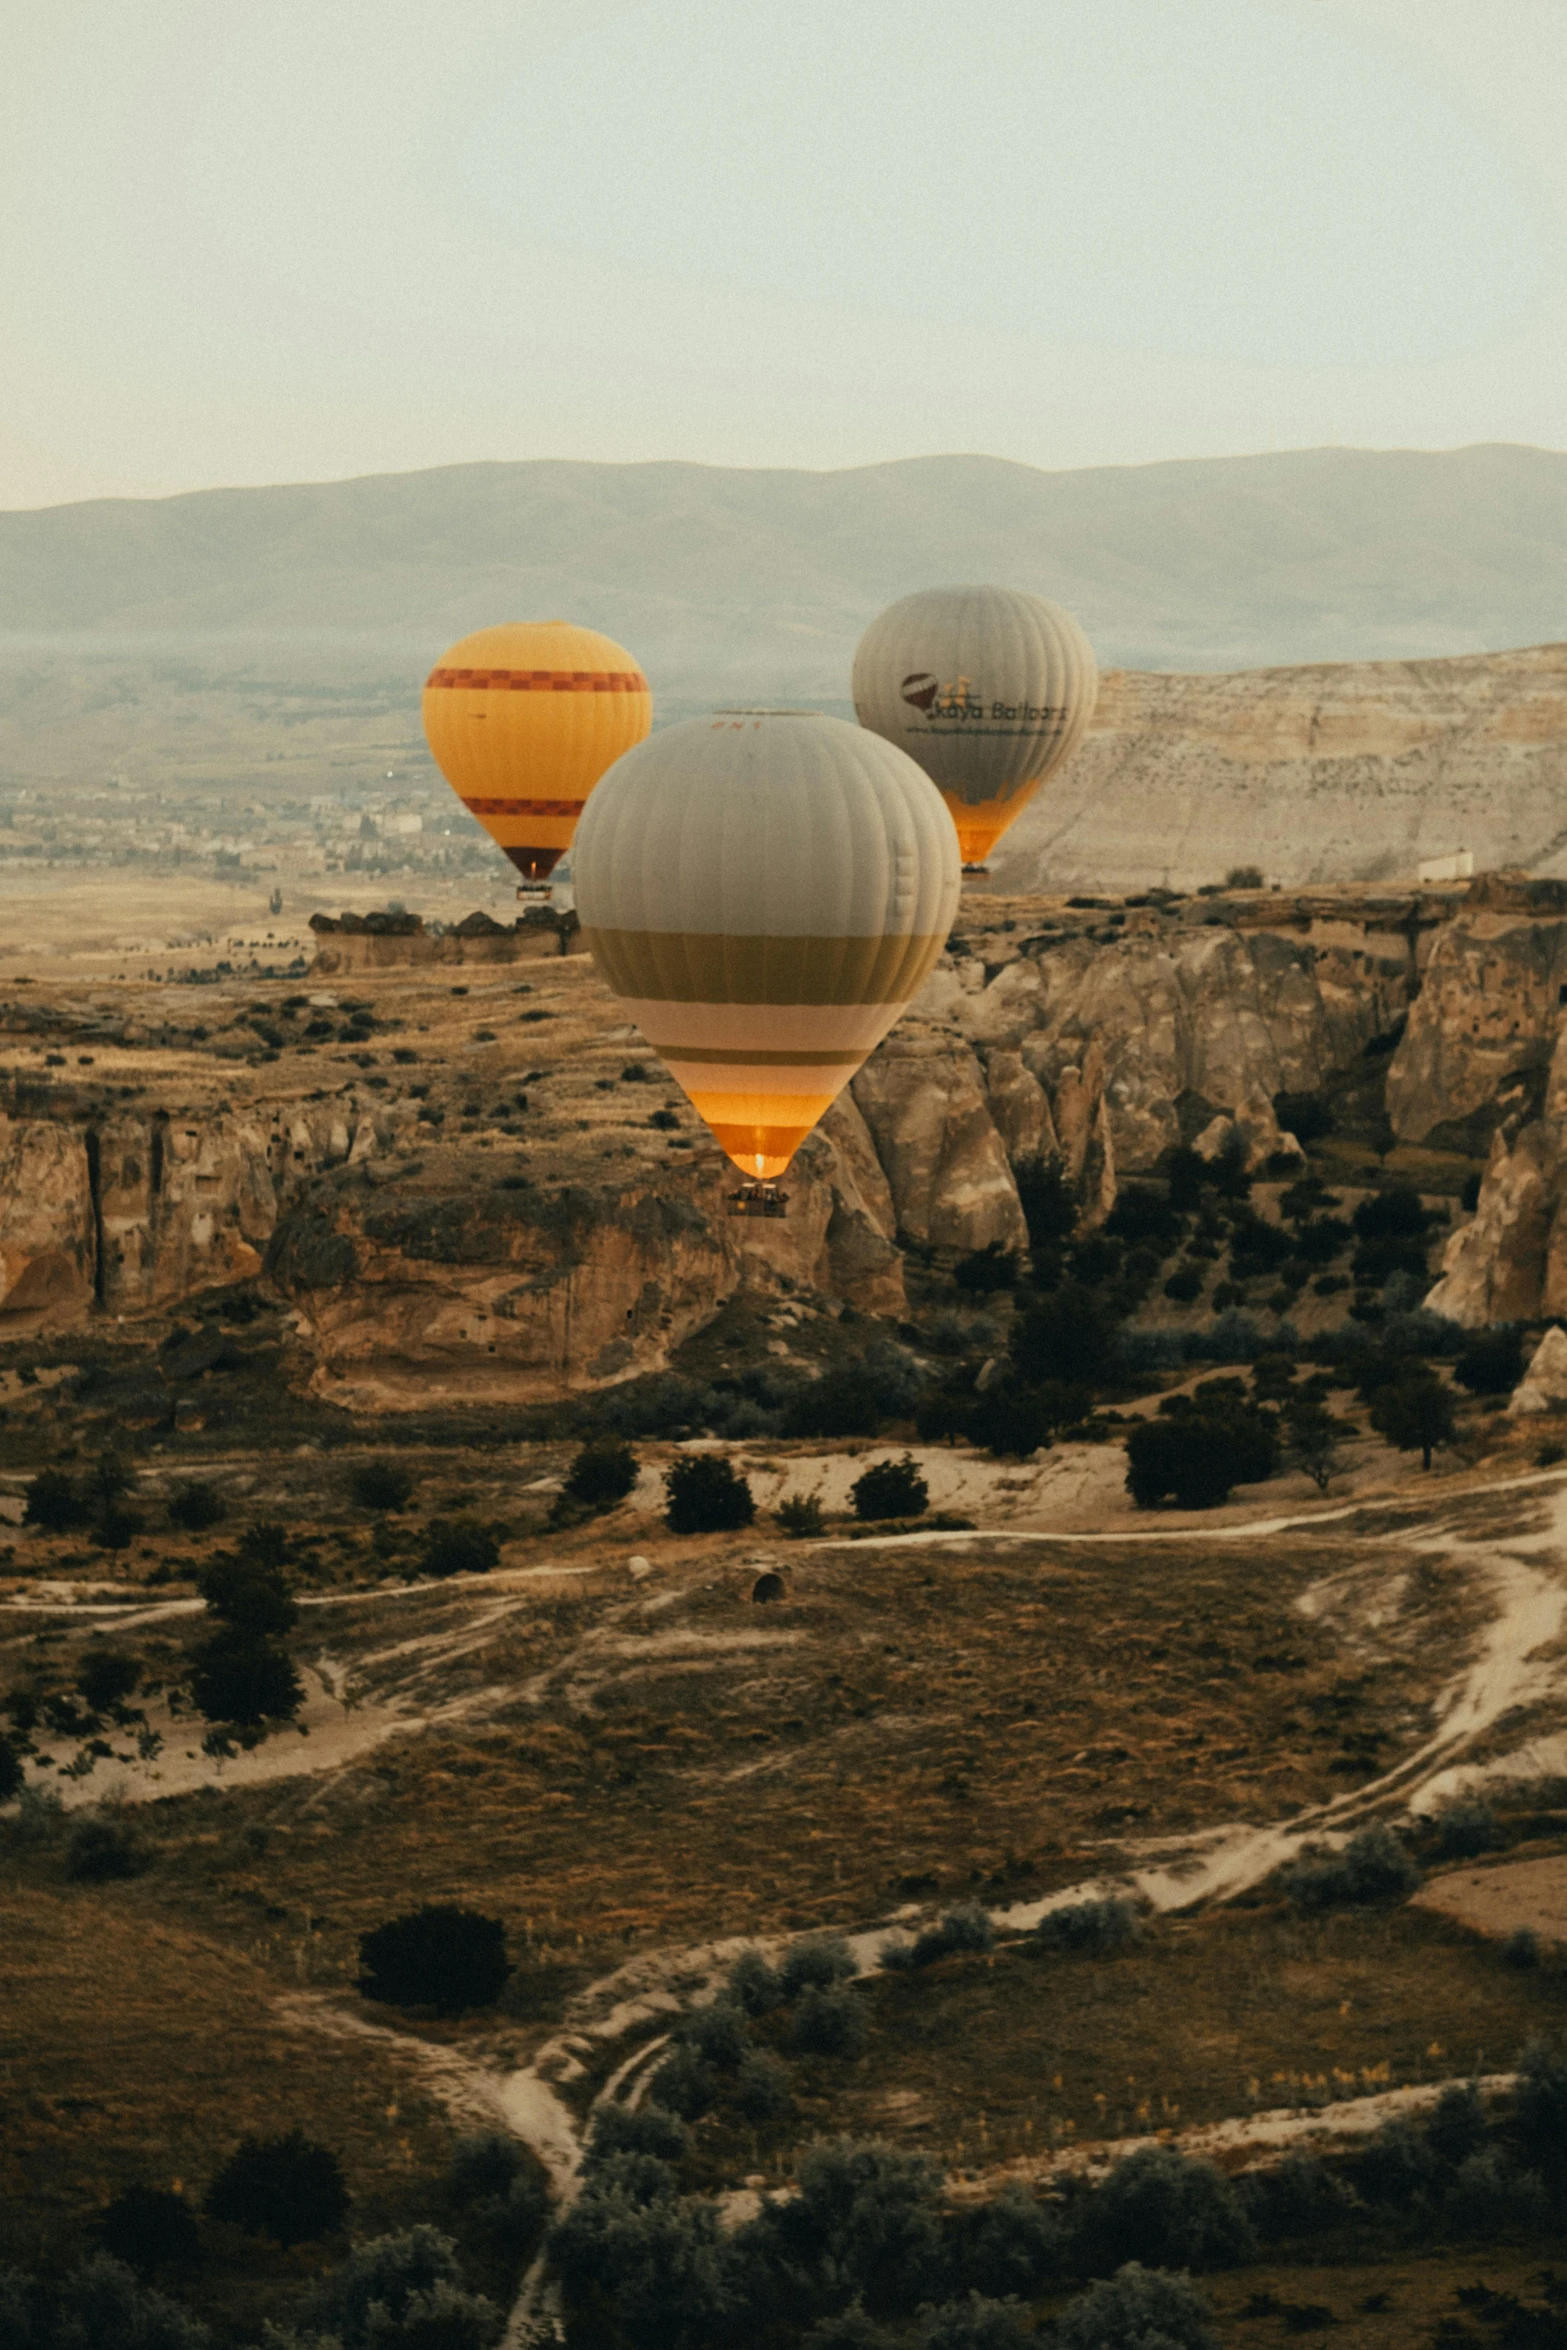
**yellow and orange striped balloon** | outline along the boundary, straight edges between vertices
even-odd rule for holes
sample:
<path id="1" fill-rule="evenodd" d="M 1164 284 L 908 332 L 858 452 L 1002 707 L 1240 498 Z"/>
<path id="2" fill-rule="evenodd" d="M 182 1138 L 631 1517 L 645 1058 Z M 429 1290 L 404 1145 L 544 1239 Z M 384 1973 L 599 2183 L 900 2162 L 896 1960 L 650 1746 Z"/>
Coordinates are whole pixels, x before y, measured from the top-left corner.
<path id="1" fill-rule="evenodd" d="M 646 738 L 652 723 L 652 697 L 647 681 L 628 651 L 604 634 L 563 621 L 503 624 L 466 636 L 445 653 L 426 681 L 421 711 L 431 752 L 454 791 L 526 880 L 543 880 L 570 843 L 589 793 L 618 756 Z"/>

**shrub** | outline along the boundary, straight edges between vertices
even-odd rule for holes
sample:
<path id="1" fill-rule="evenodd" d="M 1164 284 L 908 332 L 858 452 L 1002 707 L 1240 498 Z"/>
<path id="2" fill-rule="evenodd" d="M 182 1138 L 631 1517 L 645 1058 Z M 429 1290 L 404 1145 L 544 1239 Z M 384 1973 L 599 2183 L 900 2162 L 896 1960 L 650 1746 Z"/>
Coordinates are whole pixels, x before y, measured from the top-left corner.
<path id="1" fill-rule="evenodd" d="M 1035 1158 L 1019 1161 L 1013 1172 L 1032 1250 L 1046 1250 L 1069 1241 L 1077 1225 L 1078 1209 L 1075 1196 L 1058 1158 Z"/>
<path id="2" fill-rule="evenodd" d="M 743 2118 L 758 2124 L 774 2120 L 787 2111 L 791 2103 L 790 2076 L 787 2066 L 768 2050 L 748 2049 L 738 2068 L 735 2086 L 735 2102 Z"/>
<path id="3" fill-rule="evenodd" d="M 507 1960 L 504 1925 L 498 1920 L 452 1904 L 426 1904 L 359 1937 L 360 1974 L 358 1986 L 364 1996 L 397 2006 L 429 2006 L 446 2015 L 494 2004 L 512 1970 Z"/>
<path id="4" fill-rule="evenodd" d="M 860 1520 L 880 1520 L 918 1516 L 928 1508 L 929 1488 L 912 1456 L 906 1452 L 900 1460 L 879 1463 L 866 1470 L 851 1486 L 850 1495 L 856 1515 Z"/>
<path id="5" fill-rule="evenodd" d="M 1486 2136 L 1486 2122 L 1483 2102 L 1474 2084 L 1452 2084 L 1443 2091 L 1426 2122 L 1426 2138 L 1433 2152 L 1442 2163 L 1456 2168 L 1483 2146 Z"/>
<path id="6" fill-rule="evenodd" d="M 1567 2160 L 1567 2054 L 1538 2039 L 1526 2048 L 1519 2062 L 1514 2105 L 1515 2126 L 1524 2150 L 1535 2160 L 1558 2170 Z"/>
<path id="7" fill-rule="evenodd" d="M 1170 2147 L 1141 2148 L 1115 2164 L 1101 2186 L 1086 2199 L 1079 2224 L 1081 2250 L 1089 2269 L 1110 2272 L 1135 2259 L 1160 2268 L 1179 2262 L 1201 2270 L 1236 2266 L 1255 2255 L 1256 2238 L 1233 2186 L 1215 2164 L 1187 2157 Z"/>
<path id="8" fill-rule="evenodd" d="M 1475 1857 L 1494 1848 L 1500 1839 L 1495 1815 L 1490 1805 L 1481 1800 L 1460 1797 L 1442 1807 L 1431 1820 L 1436 1856 L 1443 1859 L 1458 1859 Z"/>
<path id="9" fill-rule="evenodd" d="M 25 1772 L 21 1757 L 9 1737 L 0 1734 L 0 1803 L 9 1802 L 22 1794 L 25 1784 Z"/>
<path id="10" fill-rule="evenodd" d="M 303 1701 L 303 1684 L 288 1654 L 271 1642 L 225 1629 L 195 1650 L 191 1689 L 197 1709 L 207 1720 L 252 1727 L 271 1719 L 291 1719 Z"/>
<path id="11" fill-rule="evenodd" d="M 948 2303 L 927 2313 L 919 2339 L 920 2350 L 1022 2350 L 1033 2333 L 1025 2311 L 1017 2301 L 998 2301 L 973 2293 L 965 2301 Z"/>
<path id="12" fill-rule="evenodd" d="M 715 2074 L 690 2047 L 678 2044 L 655 2071 L 649 2085 L 649 2098 L 687 2122 L 697 2121 L 712 2105 L 716 2091 Z"/>
<path id="13" fill-rule="evenodd" d="M 349 2199 L 337 2155 L 296 2130 L 272 2139 L 245 2138 L 213 2180 L 204 2205 L 210 2216 L 256 2236 L 270 2238 L 285 2248 L 336 2234 L 346 2214 Z"/>
<path id="14" fill-rule="evenodd" d="M 790 2249 L 840 2279 L 840 2289 L 859 2294 L 874 2312 L 911 2309 L 939 2288 L 944 2266 L 940 2231 L 941 2171 L 931 2159 L 870 2141 L 839 2140 L 815 2145 L 798 2162 L 796 2202 L 784 2215 Z"/>
<path id="15" fill-rule="evenodd" d="M 1519 2169 L 1500 2149 L 1490 2147 L 1472 2153 L 1461 2162 L 1442 2200 L 1441 2215 L 1445 2229 L 1455 2235 L 1490 2239 L 1541 2226 L 1550 2218 L 1551 2204 L 1544 2182 L 1535 2171 Z"/>
<path id="16" fill-rule="evenodd" d="M 1133 2262 L 1069 2303 L 1057 2323 L 1054 2350 L 1218 2350 L 1217 2340 L 1207 2323 L 1207 2306 L 1184 2275 L 1150 2271 Z"/>
<path id="17" fill-rule="evenodd" d="M 354 1502 L 360 1507 L 379 1512 L 399 1512 L 408 1504 L 414 1489 L 414 1481 L 408 1470 L 400 1464 L 384 1460 L 373 1460 L 355 1467 L 351 1477 L 351 1491 Z"/>
<path id="18" fill-rule="evenodd" d="M 954 1282 L 959 1289 L 969 1294 L 991 1294 L 1012 1289 L 1017 1285 L 1018 1267 L 1016 1256 L 998 1241 L 992 1241 L 983 1248 L 972 1251 L 958 1260 L 953 1269 Z"/>
<path id="19" fill-rule="evenodd" d="M 1460 1355 L 1454 1367 L 1454 1376 L 1457 1382 L 1476 1395 L 1497 1396 L 1511 1392 L 1523 1375 L 1522 1335 L 1513 1328 L 1484 1332 L 1471 1340 Z"/>
<path id="20" fill-rule="evenodd" d="M 1081 1417 L 1081 1411 L 1061 1410 L 1061 1390 L 1024 1387 L 1009 1381 L 988 1389 L 986 1393 L 969 1401 L 965 1417 L 967 1424 L 958 1430 L 998 1458 L 1026 1458 L 1050 1442 L 1061 1419 Z M 1086 1391 L 1076 1391 L 1085 1409 L 1090 1401 Z"/>
<path id="21" fill-rule="evenodd" d="M 428 1577 L 443 1579 L 466 1574 L 483 1574 L 492 1571 L 499 1562 L 500 1550 L 495 1534 L 486 1526 L 469 1517 L 433 1522 L 427 1529 L 420 1557 L 420 1570 Z"/>
<path id="22" fill-rule="evenodd" d="M 1541 1954 L 1539 1939 L 1535 1932 L 1528 1928 L 1517 1928 L 1507 1935 L 1500 1944 L 1500 1955 L 1505 1963 L 1521 1970 L 1533 1969 L 1539 1965 Z"/>
<path id="23" fill-rule="evenodd" d="M 1254 864 L 1241 864 L 1227 870 L 1223 886 L 1227 889 L 1258 890 L 1265 886 L 1262 869 Z"/>
<path id="24" fill-rule="evenodd" d="M 667 1496 L 666 1523 L 672 1533 L 684 1535 L 731 1530 L 749 1525 L 755 1516 L 755 1504 L 748 1482 L 720 1455 L 703 1454 L 685 1457 L 665 1472 L 664 1482 Z"/>
<path id="25" fill-rule="evenodd" d="M 602 2161 L 621 2153 L 647 2154 L 672 2165 L 681 2161 L 689 2145 L 689 2133 L 676 2114 L 659 2103 L 647 2103 L 633 2111 L 621 2105 L 602 2106 L 594 2116 L 589 2146 L 589 2163 Z"/>
<path id="26" fill-rule="evenodd" d="M 1392 1831 L 1382 1824 L 1359 1831 L 1336 1853 L 1309 1847 L 1303 1857 L 1279 1870 L 1280 1884 L 1293 1907 L 1310 1914 L 1344 1907 L 1396 1903 L 1405 1900 L 1421 1883 L 1421 1870 Z"/>
<path id="27" fill-rule="evenodd" d="M 955 1953 L 987 1953 L 994 1945 L 994 1930 L 987 1912 L 978 1903 L 966 1903 L 948 1912 L 937 1923 L 920 1934 L 909 1951 L 909 1965 L 922 1967 Z"/>
<path id="28" fill-rule="evenodd" d="M 790 2031 L 790 2046 L 799 2053 L 852 2058 L 863 2052 L 869 2037 L 863 2005 L 846 1986 L 824 1989 L 811 1984 L 802 1991 L 796 2004 Z"/>
<path id="29" fill-rule="evenodd" d="M 1136 1904 L 1125 1896 L 1107 1896 L 1064 1905 L 1044 1913 L 1035 1930 L 1036 1941 L 1046 1949 L 1063 1954 L 1108 1955 L 1122 1950 L 1134 1943 L 1140 1930 Z"/>
<path id="30" fill-rule="evenodd" d="M 1354 2164 L 1354 2176 L 1361 2192 L 1367 2200 L 1402 2212 L 1424 2203 L 1438 2179 L 1439 2163 L 1424 2133 L 1404 2118 L 1395 2118 L 1382 2125 Z"/>
<path id="31" fill-rule="evenodd" d="M 1319 2234 L 1340 2224 L 1354 2207 L 1354 2197 L 1344 2182 L 1317 2157 L 1294 2150 L 1274 2166 L 1248 2174 L 1240 2184 L 1243 2202 L 1258 2233 L 1268 2240 Z"/>
<path id="32" fill-rule="evenodd" d="M 1066 2234 L 1056 2210 L 1038 2202 L 1023 2187 L 1013 2184 L 989 2201 L 960 2215 L 954 2230 L 953 2261 L 959 2282 L 987 2294 L 1032 2296 L 1040 2292 L 1062 2265 Z"/>
<path id="33" fill-rule="evenodd" d="M 1373 1428 L 1398 1450 L 1421 1452 L 1423 1469 L 1429 1471 L 1434 1448 L 1450 1441 L 1455 1430 L 1455 1411 L 1451 1393 L 1437 1375 L 1423 1368 L 1410 1368 L 1377 1393 L 1369 1414 Z"/>
<path id="34" fill-rule="evenodd" d="M 424 2224 L 400 2234 L 384 2236 L 355 2247 L 311 2297 L 305 2313 L 317 2343 L 334 2340 L 345 2350 L 490 2350 L 501 2329 L 501 2314 L 491 2303 L 467 2291 L 452 2241 Z"/>
<path id="35" fill-rule="evenodd" d="M 791 1539 L 814 1539 L 825 1532 L 825 1518 L 821 1502 L 816 1496 L 789 1495 L 781 1501 L 775 1513 L 780 1529 Z"/>
<path id="36" fill-rule="evenodd" d="M 279 1572 L 288 1564 L 289 1543 L 286 1529 L 276 1522 L 263 1520 L 252 1523 L 241 1536 L 239 1550 L 242 1559 L 255 1567 Z"/>
<path id="37" fill-rule="evenodd" d="M 217 1489 L 208 1483 L 191 1482 L 175 1489 L 168 1502 L 167 1511 L 171 1524 L 184 1531 L 195 1533 L 206 1531 L 223 1520 L 226 1515 L 226 1504 Z"/>
<path id="38" fill-rule="evenodd" d="M 637 1457 L 629 1444 L 611 1437 L 591 1440 L 574 1457 L 564 1483 L 564 1493 L 592 1510 L 608 1510 L 624 1499 L 635 1487 L 638 1475 Z"/>
<path id="39" fill-rule="evenodd" d="M 1011 1355 L 1023 1380 L 1035 1386 L 1049 1382 L 1095 1387 L 1114 1377 L 1116 1323 L 1093 1291 L 1077 1283 L 1064 1283 L 1025 1311 L 1013 1328 Z"/>
<path id="40" fill-rule="evenodd" d="M 199 1579 L 199 1587 L 209 1610 L 235 1631 L 256 1638 L 280 1637 L 292 1629 L 299 1619 L 297 1605 L 289 1594 L 278 1569 L 249 1558 L 221 1558 L 206 1569 Z"/>
<path id="41" fill-rule="evenodd" d="M 620 2336 L 632 2350 L 687 2350 L 707 2340 L 729 2307 L 728 2264 L 713 2206 L 666 2196 L 639 2207 L 624 2194 L 594 2185 L 584 2192 L 551 2233 L 550 2252 L 568 2293 L 603 2295 L 613 2301 Z"/>
<path id="42" fill-rule="evenodd" d="M 190 2263 L 199 2253 L 199 2234 L 195 2217 L 181 2193 L 135 2185 L 114 2198 L 101 2213 L 97 2229 L 99 2240 L 107 2254 L 131 2268 L 145 2281 L 163 2266 Z"/>
<path id="43" fill-rule="evenodd" d="M 1335 1121 L 1329 1104 L 1321 1093 L 1283 1091 L 1273 1097 L 1274 1115 L 1281 1129 L 1294 1135 L 1303 1145 L 1325 1137 L 1334 1131 Z"/>
<path id="44" fill-rule="evenodd" d="M 448 2164 L 444 2182 L 447 2199 L 469 2225 L 476 2226 L 499 2253 L 514 2260 L 525 2259 L 536 2249 L 547 2220 L 550 2199 L 542 2164 L 507 2133 L 493 2130 L 459 2139 Z"/>
<path id="45" fill-rule="evenodd" d="M 72 2271 L 61 2290 L 52 2328 L 41 2317 L 31 2342 L 41 2350 L 123 2350 L 210 2350 L 210 2331 L 175 2302 L 139 2282 L 130 2268 L 103 2251 Z M 30 2350 L 24 2338 L 17 2350 Z"/>
<path id="46" fill-rule="evenodd" d="M 67 1877 L 80 1882 L 102 1882 L 133 1877 L 145 1867 L 143 1852 L 129 1829 L 119 1821 L 89 1816 L 75 1827 L 67 1844 L 65 1865 Z"/>
<path id="47" fill-rule="evenodd" d="M 1204 1276 L 1200 1267 L 1187 1261 L 1182 1263 L 1163 1285 L 1163 1294 L 1176 1303 L 1192 1303 L 1200 1294 L 1204 1284 Z"/>
<path id="48" fill-rule="evenodd" d="M 786 1436 L 829 1439 L 853 1436 L 877 1436 L 886 1413 L 876 1381 L 863 1364 L 844 1366 L 813 1380 L 791 1398 L 784 1415 L 783 1432 Z"/>
<path id="49" fill-rule="evenodd" d="M 823 2319 L 804 2336 L 800 2350 L 902 2350 L 901 2337 L 868 2316 L 857 2299 L 851 2306 Z"/>
<path id="50" fill-rule="evenodd" d="M 782 2003 L 785 1995 L 779 1976 L 760 1950 L 752 1948 L 741 1952 L 732 1965 L 727 1980 L 727 1996 L 750 2017 L 758 2017 L 773 2010 Z"/>
<path id="51" fill-rule="evenodd" d="M 64 1532 L 86 1525 L 91 1515 L 92 1504 L 71 1476 L 60 1470 L 44 1470 L 34 1477 L 28 1486 L 22 1521 L 50 1532 Z"/>
<path id="52" fill-rule="evenodd" d="M 1239 1399 L 1217 1398 L 1205 1403 L 1201 1388 L 1194 1399 L 1177 1399 L 1184 1408 L 1137 1424 L 1127 1438 L 1127 1488 L 1140 1507 L 1151 1507 L 1168 1498 L 1185 1509 L 1210 1508 L 1227 1499 L 1235 1484 L 1262 1482 L 1277 1467 L 1278 1445 L 1275 1424 L 1268 1414 Z"/>
<path id="53" fill-rule="evenodd" d="M 704 2063 L 719 2071 L 731 2072 L 737 2069 L 750 2046 L 744 2011 L 732 2001 L 720 1999 L 693 2009 L 679 2027 L 678 2037 Z"/>
<path id="54" fill-rule="evenodd" d="M 832 1933 L 821 1933 L 804 1937 L 791 1944 L 780 1963 L 778 1978 L 783 2000 L 792 2000 L 807 1987 L 827 1988 L 853 1977 L 857 1970 L 853 1955 L 843 1937 Z"/>
<path id="55" fill-rule="evenodd" d="M 143 1668 L 140 1659 L 127 1653 L 94 1643 L 81 1658 L 76 1675 L 76 1686 L 93 1713 L 100 1714 L 120 1705 L 134 1693 L 141 1679 Z"/>

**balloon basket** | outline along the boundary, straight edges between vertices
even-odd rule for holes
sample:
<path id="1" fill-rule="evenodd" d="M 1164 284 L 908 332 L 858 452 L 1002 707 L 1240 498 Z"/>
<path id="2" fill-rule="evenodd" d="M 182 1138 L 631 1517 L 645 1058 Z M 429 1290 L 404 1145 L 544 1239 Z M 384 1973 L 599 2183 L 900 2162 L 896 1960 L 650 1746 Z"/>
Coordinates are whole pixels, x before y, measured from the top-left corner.
<path id="1" fill-rule="evenodd" d="M 731 1217 L 782 1219 L 787 1215 L 788 1195 L 774 1183 L 757 1180 L 745 1182 L 728 1195 L 728 1211 Z"/>

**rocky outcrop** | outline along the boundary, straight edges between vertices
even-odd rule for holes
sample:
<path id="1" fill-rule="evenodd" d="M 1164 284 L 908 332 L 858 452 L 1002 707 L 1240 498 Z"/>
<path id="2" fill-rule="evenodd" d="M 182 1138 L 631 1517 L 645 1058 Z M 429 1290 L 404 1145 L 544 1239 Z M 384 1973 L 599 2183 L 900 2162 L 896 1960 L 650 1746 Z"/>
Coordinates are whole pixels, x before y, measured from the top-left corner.
<path id="1" fill-rule="evenodd" d="M 1567 644 L 1452 659 L 1308 665 L 1202 676 L 1114 671 L 1105 674 L 1091 727 L 1066 767 L 1027 808 L 997 850 L 996 886 L 1008 892 L 1188 888 L 1221 880 L 1232 866 L 1254 864 L 1282 883 L 1413 876 L 1420 861 L 1467 847 L 1482 868 L 1522 863 L 1547 870 L 1564 855 L 1562 808 L 1567 792 Z"/>
<path id="2" fill-rule="evenodd" d="M 85 1310 L 93 1298 L 97 1252 L 91 1171 L 85 1135 L 78 1129 L 48 1120 L 11 1121 L 0 1115 L 0 1317 L 71 1318 Z"/>
<path id="3" fill-rule="evenodd" d="M 1481 890 L 1437 936 L 1406 1030 L 1389 1069 L 1387 1107 L 1395 1132 L 1405 1140 L 1446 1139 L 1479 1120 L 1494 1122 L 1524 1099 L 1529 1078 L 1549 1062 L 1567 989 L 1567 915 L 1558 910 L 1509 907 L 1497 911 Z"/>
<path id="4" fill-rule="evenodd" d="M 1507 1406 L 1509 1417 L 1525 1417 L 1567 1411 L 1567 1331 L 1554 1325 L 1544 1334 Z"/>
<path id="5" fill-rule="evenodd" d="M 1553 1231 L 1557 1212 L 1554 1143 L 1539 1120 L 1523 1128 L 1497 1132 L 1474 1218 L 1456 1231 L 1445 1250 L 1442 1277 L 1425 1300 L 1428 1309 L 1466 1327 L 1539 1318 L 1547 1291 Z"/>
<path id="6" fill-rule="evenodd" d="M 972 1050 L 917 1034 L 892 1037 L 855 1078 L 852 1090 L 886 1177 L 900 1237 L 923 1246 L 967 1252 L 996 1242 L 1008 1250 L 1026 1246 L 1027 1232 L 1008 1156 L 989 1110 L 981 1066 Z"/>

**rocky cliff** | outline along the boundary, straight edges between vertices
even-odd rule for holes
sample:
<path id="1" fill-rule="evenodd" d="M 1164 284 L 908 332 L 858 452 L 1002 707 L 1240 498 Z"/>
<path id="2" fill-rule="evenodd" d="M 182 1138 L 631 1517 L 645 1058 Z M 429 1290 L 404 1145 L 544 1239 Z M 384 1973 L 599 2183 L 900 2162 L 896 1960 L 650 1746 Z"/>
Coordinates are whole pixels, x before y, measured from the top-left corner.
<path id="1" fill-rule="evenodd" d="M 462 1393 L 533 1397 L 657 1368 L 737 1290 L 807 1293 L 875 1315 L 905 1315 L 904 1251 L 946 1258 L 1026 1240 L 1015 1170 L 1039 1156 L 1060 1159 L 1091 1225 L 1113 1205 L 1118 1184 L 1182 1141 L 1211 1151 L 1233 1130 L 1258 1164 L 1294 1147 L 1275 1119 L 1275 1098 L 1357 1082 L 1409 1015 L 1388 1091 L 1406 1133 L 1420 1137 L 1430 1104 L 1487 1102 L 1498 1070 L 1477 1005 L 1505 1004 L 1544 1085 L 1554 1034 L 1558 915 L 1500 885 L 1476 893 L 1268 892 L 1113 903 L 972 898 L 922 997 L 797 1157 L 787 1220 L 755 1223 L 728 1214 L 729 1169 L 579 954 L 459 976 L 421 962 L 361 975 L 362 996 L 127 987 L 116 999 L 18 1001 L 0 1046 L 10 1116 L 0 1130 L 0 1325 L 159 1313 L 204 1290 L 260 1275 L 294 1306 L 319 1386 L 370 1406 L 412 1401 L 460 1380 Z M 1505 1124 L 1477 1233 L 1538 1225 L 1498 1203 L 1551 1180 L 1554 1128 L 1526 1140 Z M 1485 1293 L 1511 1301 L 1528 1287 L 1510 1270 Z"/>
<path id="2" fill-rule="evenodd" d="M 1094 722 L 1068 767 L 1041 793 L 1006 837 L 995 860 L 996 886 L 1004 891 L 1186 887 L 1222 880 L 1232 865 L 1253 864 L 1284 884 L 1412 877 L 1419 861 L 1468 847 L 1479 868 L 1525 865 L 1537 872 L 1567 871 L 1567 644 L 1442 660 L 1366 662 L 1256 670 L 1210 676 L 1114 671 L 1105 676 Z"/>

